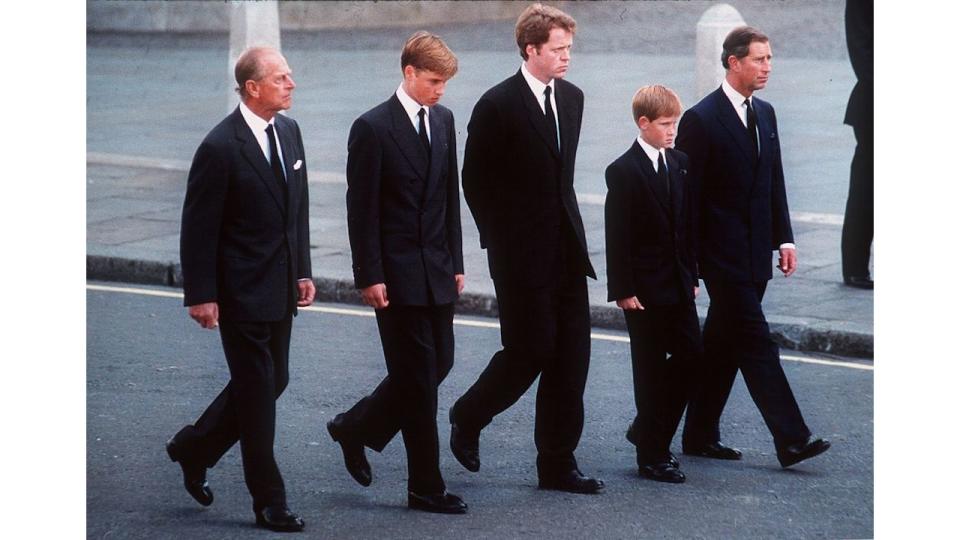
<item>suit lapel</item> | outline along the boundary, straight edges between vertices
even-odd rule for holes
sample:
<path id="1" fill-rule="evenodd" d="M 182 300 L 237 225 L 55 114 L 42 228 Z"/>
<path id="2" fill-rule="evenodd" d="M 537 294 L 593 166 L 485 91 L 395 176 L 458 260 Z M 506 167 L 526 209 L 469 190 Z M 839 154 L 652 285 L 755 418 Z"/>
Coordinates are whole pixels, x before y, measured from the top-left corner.
<path id="1" fill-rule="evenodd" d="M 669 149 L 666 153 L 670 185 L 670 202 L 673 210 L 671 216 L 675 218 L 681 215 L 682 208 L 683 192 L 685 188 L 683 180 L 683 174 L 678 163 Z"/>
<path id="2" fill-rule="evenodd" d="M 667 199 L 665 186 L 660 185 L 659 179 L 653 167 L 653 163 L 641 147 L 638 142 L 634 141 L 632 152 L 634 157 L 634 161 L 641 174 L 641 182 L 652 198 L 656 201 L 662 212 L 662 216 L 669 224 L 669 209 Z"/>
<path id="3" fill-rule="evenodd" d="M 759 145 L 758 168 L 772 156 L 771 148 L 776 137 L 772 125 L 772 120 L 767 113 L 766 104 L 754 98 L 754 107 L 757 118 L 757 124 Z"/>
<path id="4" fill-rule="evenodd" d="M 526 110 L 528 119 L 545 144 L 549 147 L 555 158 L 560 158 L 559 148 L 556 142 L 556 133 L 552 132 L 551 128 L 548 124 L 546 117 L 538 102 L 522 74 L 519 71 L 515 76 L 515 83 L 517 87 L 517 91 Z"/>
<path id="5" fill-rule="evenodd" d="M 235 129 L 235 136 L 241 144 L 241 153 L 263 182 L 281 212 L 285 212 L 284 198 L 281 189 L 276 180 L 272 170 L 256 138 L 237 107 L 234 113 L 233 121 Z"/>
<path id="6" fill-rule="evenodd" d="M 279 114 L 275 121 L 275 128 L 279 135 L 278 142 L 281 146 L 281 153 L 283 158 L 287 184 L 287 209 L 291 209 L 296 208 L 299 201 L 300 187 L 298 177 L 293 168 L 294 163 L 300 158 L 296 150 L 295 138 L 290 125 L 286 122 L 281 122 Z M 288 212 L 288 219 L 293 217 L 296 212 Z"/>
<path id="7" fill-rule="evenodd" d="M 429 176 L 424 194 L 429 193 L 436 187 L 442 166 L 442 160 L 446 158 L 445 143 L 447 139 L 446 128 L 443 123 L 437 110 L 433 109 L 428 115 L 430 127 L 430 142 L 431 146 Z"/>
<path id="8" fill-rule="evenodd" d="M 556 87 L 555 94 L 559 118 L 558 118 L 562 151 L 562 156 L 568 156 L 573 155 L 573 150 L 571 147 L 573 139 L 572 134 L 575 126 L 579 125 L 579 120 L 575 116 L 576 108 L 570 96 L 563 90 L 563 86 L 560 81 L 556 81 L 555 86 Z"/>
<path id="9" fill-rule="evenodd" d="M 392 125 L 390 133 L 402 154 L 423 181 L 427 181 L 428 158 L 427 153 L 421 142 L 417 133 L 398 98 L 394 94 L 389 101 L 389 108 L 391 113 Z"/>
<path id="10" fill-rule="evenodd" d="M 753 160 L 753 148 L 748 136 L 745 128 L 737 112 L 728 98 L 721 88 L 714 92 L 714 97 L 716 105 L 717 115 L 720 122 L 731 135 L 743 153 L 746 159 Z"/>

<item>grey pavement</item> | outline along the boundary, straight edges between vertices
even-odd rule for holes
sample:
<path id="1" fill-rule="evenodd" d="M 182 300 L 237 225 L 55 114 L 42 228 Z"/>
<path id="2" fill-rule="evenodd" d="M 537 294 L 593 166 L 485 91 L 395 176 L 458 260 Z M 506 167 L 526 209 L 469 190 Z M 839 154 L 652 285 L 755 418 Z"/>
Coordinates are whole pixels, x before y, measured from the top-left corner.
<path id="1" fill-rule="evenodd" d="M 87 235 L 88 277 L 178 285 L 178 227 L 187 167 L 201 138 L 227 111 L 224 85 L 228 44 L 226 34 L 201 35 L 87 34 Z M 840 282 L 839 240 L 850 160 L 854 144 L 852 131 L 840 122 L 853 79 L 842 36 L 843 2 L 732 2 L 746 19 L 770 33 L 776 60 L 771 84 L 760 94 L 777 107 L 790 203 L 801 266 L 792 278 L 774 277 L 763 305 L 777 340 L 787 348 L 866 357 L 873 356 L 873 293 L 844 287 Z M 606 300 L 603 220 L 603 169 L 627 147 L 636 134 L 629 117 L 629 100 L 637 86 L 660 81 L 676 89 L 686 105 L 694 104 L 694 24 L 709 2 L 605 2 L 565 4 L 580 23 L 569 79 L 585 90 L 586 106 L 575 179 L 591 257 L 600 279 L 589 283 L 595 325 L 622 328 L 622 316 Z M 310 180 L 312 256 L 315 276 L 327 301 L 354 301 L 344 209 L 346 137 L 352 119 L 389 96 L 399 83 L 399 50 L 410 28 L 283 33 L 283 46 L 298 84 L 290 116 L 298 120 L 304 134 Z M 512 21 L 429 28 L 445 37 L 460 59 L 460 71 L 450 84 L 443 102 L 457 115 L 460 161 L 471 108 L 482 91 L 518 70 L 520 60 L 512 43 Z M 462 212 L 468 296 L 461 304 L 462 311 L 491 315 L 493 289 L 474 223 L 464 203 Z M 704 294 L 697 303 L 702 315 L 709 301 Z"/>
<path id="2" fill-rule="evenodd" d="M 591 365 L 584 396 L 586 425 L 576 454 L 582 471 L 606 480 L 606 492 L 592 497 L 537 490 L 533 436 L 535 388 L 531 388 L 515 405 L 497 417 L 481 436 L 481 472 L 469 474 L 449 454 L 447 410 L 476 378 L 500 343 L 491 319 L 467 318 L 484 326 L 455 324 L 456 364 L 438 391 L 441 468 L 449 490 L 464 497 L 471 509 L 465 516 L 444 516 L 411 511 L 405 508 L 406 461 L 399 436 L 380 453 L 367 451 L 375 479 L 368 489 L 358 485 L 345 472 L 339 447 L 327 435 L 324 424 L 370 391 L 386 373 L 375 322 L 369 308 L 322 304 L 301 313 L 294 322 L 290 360 L 291 383 L 278 401 L 276 455 L 285 480 L 290 506 L 307 520 L 307 532 L 296 538 L 612 538 L 870 538 L 874 536 L 874 415 L 872 362 L 848 360 L 825 365 L 804 360 L 822 360 L 795 353 L 782 363 L 811 430 L 834 443 L 830 452 L 785 471 L 778 466 L 770 436 L 740 377 L 736 382 L 722 420 L 723 440 L 743 450 L 743 461 L 727 462 L 679 455 L 679 437 L 673 443 L 688 479 L 684 485 L 661 484 L 637 477 L 634 451 L 623 434 L 634 413 L 628 345 L 623 332 L 606 331 L 592 341 Z M 137 291 L 102 290 L 98 286 L 130 287 L 115 283 L 91 283 L 86 293 L 86 466 L 87 538 L 280 538 L 255 528 L 237 445 L 207 475 L 216 496 L 212 507 L 201 508 L 183 490 L 180 469 L 165 456 L 163 443 L 186 423 L 193 422 L 230 378 L 217 332 L 202 330 L 186 316 L 175 288 L 149 287 L 152 297 Z"/>

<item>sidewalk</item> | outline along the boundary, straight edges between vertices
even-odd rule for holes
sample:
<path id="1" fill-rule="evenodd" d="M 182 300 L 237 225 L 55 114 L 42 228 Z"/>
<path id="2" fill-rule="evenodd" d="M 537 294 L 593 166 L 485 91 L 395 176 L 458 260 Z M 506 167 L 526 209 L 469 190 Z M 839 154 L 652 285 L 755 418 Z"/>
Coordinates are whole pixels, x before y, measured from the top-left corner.
<path id="1" fill-rule="evenodd" d="M 136 158 L 98 154 L 88 156 L 87 181 L 87 277 L 93 279 L 181 286 L 179 267 L 179 221 L 186 176 L 185 163 L 148 160 L 138 167 Z M 839 249 L 840 226 L 831 223 L 821 224 L 804 221 L 794 223 L 801 268 L 792 278 L 775 277 L 769 285 L 763 307 L 776 339 L 784 348 L 859 357 L 873 357 L 873 293 L 843 286 L 840 282 Z M 344 199 L 346 187 L 337 173 L 310 170 L 311 249 L 314 275 L 318 286 L 318 301 L 359 303 L 359 295 L 353 288 Z M 600 280 L 588 280 L 593 326 L 624 330 L 622 314 L 613 304 L 606 302 L 603 206 L 589 201 L 580 202 L 590 255 Z M 457 312 L 496 317 L 494 293 L 486 262 L 486 255 L 479 247 L 477 231 L 466 204 L 462 202 L 463 241 L 467 286 Z M 701 317 L 705 315 L 708 300 L 705 293 L 697 301 Z"/>

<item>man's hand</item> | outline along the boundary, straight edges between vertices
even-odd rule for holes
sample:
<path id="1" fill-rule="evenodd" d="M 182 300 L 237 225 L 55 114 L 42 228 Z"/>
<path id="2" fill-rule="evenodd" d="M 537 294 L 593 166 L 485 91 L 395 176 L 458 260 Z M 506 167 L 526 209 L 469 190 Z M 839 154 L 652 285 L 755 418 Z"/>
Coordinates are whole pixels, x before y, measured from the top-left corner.
<path id="1" fill-rule="evenodd" d="M 694 286 L 693 291 L 694 297 L 697 298 L 699 294 L 699 286 Z"/>
<path id="2" fill-rule="evenodd" d="M 779 259 L 778 268 L 784 273 L 785 277 L 788 277 L 796 271 L 798 265 L 796 249 L 792 248 L 780 248 L 779 251 L 780 256 Z"/>
<path id="3" fill-rule="evenodd" d="M 215 302 L 209 302 L 188 307 L 188 312 L 191 318 L 198 322 L 202 328 L 209 329 L 213 329 L 218 326 L 219 312 L 218 304 Z"/>
<path id="4" fill-rule="evenodd" d="M 313 281 L 311 280 L 302 280 L 297 283 L 299 295 L 297 303 L 298 307 L 305 307 L 311 305 L 314 299 L 316 291 Z"/>
<path id="5" fill-rule="evenodd" d="M 464 289 L 465 285 L 465 274 L 455 274 L 455 278 L 457 289 L 458 297 Z"/>
<path id="6" fill-rule="evenodd" d="M 372 285 L 361 290 L 362 299 L 364 303 L 376 309 L 386 308 L 389 304 L 385 283 L 380 283 Z"/>
<path id="7" fill-rule="evenodd" d="M 644 306 L 640 302 L 636 296 L 622 299 L 616 301 L 617 306 L 624 310 L 645 310 Z"/>

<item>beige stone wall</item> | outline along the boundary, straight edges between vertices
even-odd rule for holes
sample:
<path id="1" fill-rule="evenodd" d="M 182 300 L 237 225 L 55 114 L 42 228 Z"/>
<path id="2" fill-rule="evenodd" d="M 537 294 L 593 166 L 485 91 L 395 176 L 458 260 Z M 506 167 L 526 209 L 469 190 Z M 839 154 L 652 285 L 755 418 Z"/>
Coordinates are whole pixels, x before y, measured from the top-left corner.
<path id="1" fill-rule="evenodd" d="M 506 1 L 491 1 L 473 2 L 447 1 L 373 1 L 283 2 L 279 4 L 280 25 L 283 30 L 312 30 L 346 28 L 367 28 L 467 22 L 493 20 L 513 20 L 527 3 Z M 157 0 L 142 1 L 87 0 L 87 31 L 164 32 L 227 32 L 229 28 L 228 3 L 220 1 L 187 1 L 169 2 Z"/>

